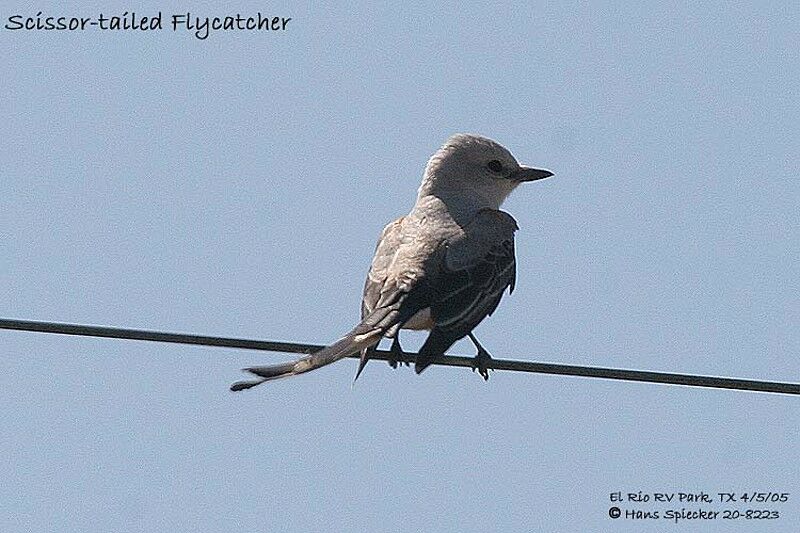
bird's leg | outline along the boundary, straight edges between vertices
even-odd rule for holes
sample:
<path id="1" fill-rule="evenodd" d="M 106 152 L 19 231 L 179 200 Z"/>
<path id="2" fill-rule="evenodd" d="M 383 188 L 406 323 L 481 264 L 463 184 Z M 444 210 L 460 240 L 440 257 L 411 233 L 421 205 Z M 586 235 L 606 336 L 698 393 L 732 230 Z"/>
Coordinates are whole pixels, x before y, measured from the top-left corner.
<path id="1" fill-rule="evenodd" d="M 390 358 L 388 359 L 388 363 L 392 368 L 396 369 L 399 363 L 405 364 L 406 366 L 410 363 L 404 361 L 405 354 L 403 351 L 399 341 L 399 331 L 393 339 L 390 349 Z"/>
<path id="2" fill-rule="evenodd" d="M 487 382 L 489 378 L 489 369 L 487 366 L 488 362 L 492 360 L 492 357 L 478 341 L 474 335 L 470 332 L 468 335 L 471 340 L 474 344 L 478 351 L 474 359 L 474 366 L 472 366 L 473 373 L 477 369 L 479 373 Z"/>

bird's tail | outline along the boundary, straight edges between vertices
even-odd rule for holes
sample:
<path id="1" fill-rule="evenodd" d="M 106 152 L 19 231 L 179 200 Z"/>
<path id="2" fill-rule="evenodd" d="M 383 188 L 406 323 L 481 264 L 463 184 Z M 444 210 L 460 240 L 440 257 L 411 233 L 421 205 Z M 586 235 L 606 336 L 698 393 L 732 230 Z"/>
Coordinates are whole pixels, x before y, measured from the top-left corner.
<path id="1" fill-rule="evenodd" d="M 354 354 L 379 342 L 384 332 L 383 328 L 373 326 L 362 323 L 342 338 L 330 345 L 315 353 L 293 361 L 274 365 L 252 367 L 243 369 L 257 376 L 261 379 L 246 381 L 241 381 L 231 384 L 230 391 L 239 391 L 251 388 L 264 382 L 297 375 L 319 368 Z"/>

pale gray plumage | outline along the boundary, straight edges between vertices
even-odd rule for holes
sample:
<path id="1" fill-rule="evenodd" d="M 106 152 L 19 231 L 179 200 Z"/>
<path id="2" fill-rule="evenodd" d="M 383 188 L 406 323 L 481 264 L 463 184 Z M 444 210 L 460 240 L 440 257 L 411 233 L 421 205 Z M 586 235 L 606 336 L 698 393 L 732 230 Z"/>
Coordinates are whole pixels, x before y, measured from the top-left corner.
<path id="1" fill-rule="evenodd" d="M 362 322 L 344 337 L 319 352 L 288 363 L 244 369 L 259 376 L 259 380 L 234 383 L 231 390 L 242 390 L 266 381 L 307 372 L 359 352 L 363 355 L 356 379 L 382 337 L 394 338 L 392 349 L 400 349 L 396 339 L 400 329 L 422 329 L 432 331 L 416 358 L 415 370 L 418 374 L 457 340 L 469 335 L 478 349 L 476 366 L 487 380 L 486 360 L 488 354 L 471 334 L 472 329 L 495 310 L 506 288 L 513 290 L 516 277 L 514 234 L 518 226 L 512 216 L 498 209 L 502 202 L 520 183 L 549 177 L 552 172 L 520 166 L 509 151 L 490 139 L 476 135 L 458 134 L 450 138 L 428 161 L 415 205 L 409 214 L 387 225 L 381 234 L 366 280 L 362 302 Z"/>

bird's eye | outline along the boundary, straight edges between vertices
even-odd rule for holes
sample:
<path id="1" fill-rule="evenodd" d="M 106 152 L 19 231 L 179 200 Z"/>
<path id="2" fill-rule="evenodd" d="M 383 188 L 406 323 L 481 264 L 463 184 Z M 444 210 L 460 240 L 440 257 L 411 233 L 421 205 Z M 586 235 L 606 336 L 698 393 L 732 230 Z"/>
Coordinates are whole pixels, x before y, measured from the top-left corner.
<path id="1" fill-rule="evenodd" d="M 487 163 L 487 168 L 492 171 L 497 173 L 501 173 L 503 170 L 503 166 L 501 162 L 497 160 L 493 160 Z"/>

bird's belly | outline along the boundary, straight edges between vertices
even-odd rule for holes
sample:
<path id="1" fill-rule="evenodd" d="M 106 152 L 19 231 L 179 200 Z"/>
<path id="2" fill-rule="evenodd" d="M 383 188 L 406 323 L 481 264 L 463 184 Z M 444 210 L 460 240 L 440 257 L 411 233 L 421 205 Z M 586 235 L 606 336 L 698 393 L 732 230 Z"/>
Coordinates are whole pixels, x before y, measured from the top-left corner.
<path id="1" fill-rule="evenodd" d="M 431 316 L 430 307 L 417 312 L 417 313 L 409 320 L 403 325 L 402 329 L 417 330 L 430 330 L 434 327 L 434 322 Z"/>

